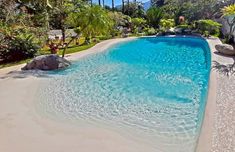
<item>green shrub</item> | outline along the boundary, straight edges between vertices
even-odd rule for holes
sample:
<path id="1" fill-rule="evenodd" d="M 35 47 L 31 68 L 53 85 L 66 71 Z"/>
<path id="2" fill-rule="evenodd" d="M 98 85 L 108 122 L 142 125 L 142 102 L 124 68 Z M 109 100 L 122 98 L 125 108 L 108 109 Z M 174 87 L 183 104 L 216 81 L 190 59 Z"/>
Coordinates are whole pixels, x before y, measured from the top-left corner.
<path id="1" fill-rule="evenodd" d="M 155 7 L 151 7 L 147 10 L 146 15 L 146 17 L 149 25 L 155 28 L 158 28 L 159 27 L 159 23 L 164 14 L 162 9 Z"/>
<path id="2" fill-rule="evenodd" d="M 141 18 L 132 18 L 131 22 L 132 24 L 132 32 L 135 33 L 141 33 L 142 31 L 142 30 L 146 24 L 147 21 L 145 19 Z"/>
<path id="3" fill-rule="evenodd" d="M 155 35 L 156 34 L 156 30 L 153 28 L 145 28 L 144 30 L 147 36 L 148 35 Z"/>
<path id="4" fill-rule="evenodd" d="M 190 29 L 191 28 L 190 25 L 185 24 L 181 24 L 183 25 L 179 25 L 175 27 L 185 29 Z"/>
<path id="5" fill-rule="evenodd" d="M 175 26 L 175 24 L 174 19 L 161 19 L 160 22 L 160 26 L 161 30 L 166 31 L 164 30 L 169 30 L 171 28 Z"/>
<path id="6" fill-rule="evenodd" d="M 10 26 L 3 23 L 0 23 L 0 32 L 1 30 L 0 37 L 0 43 L 1 41 L 0 48 L 0 56 L 1 62 L 10 62 L 17 61 L 25 59 L 34 57 L 37 53 L 38 52 L 40 47 L 38 42 L 34 35 L 25 29 L 20 27 L 15 28 L 11 27 Z"/>
<path id="7" fill-rule="evenodd" d="M 34 37 L 31 35 L 19 35 L 10 40 L 9 41 L 6 48 L 0 48 L 0 58 L 7 62 L 17 61 L 25 59 L 34 57 L 38 51 L 40 47 L 36 44 L 33 41 Z"/>
<path id="8" fill-rule="evenodd" d="M 215 36 L 219 36 L 220 32 L 220 29 L 222 25 L 212 20 L 200 20 L 196 22 L 196 27 L 200 32 L 202 34 L 207 34 L 207 32 L 211 35 Z"/>

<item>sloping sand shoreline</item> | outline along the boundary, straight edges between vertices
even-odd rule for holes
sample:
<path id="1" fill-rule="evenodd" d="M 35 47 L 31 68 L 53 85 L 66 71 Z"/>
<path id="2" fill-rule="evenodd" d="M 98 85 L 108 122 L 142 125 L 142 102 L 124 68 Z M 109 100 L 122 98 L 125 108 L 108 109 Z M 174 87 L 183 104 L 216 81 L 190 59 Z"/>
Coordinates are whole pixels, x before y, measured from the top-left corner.
<path id="1" fill-rule="evenodd" d="M 0 152 L 63 152 L 67 151 L 72 152 L 78 151 L 85 152 L 94 152 L 92 151 L 101 152 L 142 152 L 146 150 L 150 152 L 155 150 L 146 145 L 132 139 L 129 139 L 114 131 L 95 126 L 84 127 L 80 126 L 76 126 L 62 122 L 53 121 L 38 114 L 35 108 L 34 99 L 39 84 L 44 77 L 43 73 L 37 72 L 20 72 L 22 65 L 6 68 L 0 70 L 0 145 Z M 134 39 L 136 38 L 127 38 L 125 39 L 116 39 L 104 41 L 89 49 L 83 52 L 79 52 L 72 55 L 67 55 L 68 60 L 74 60 L 88 54 L 95 53 L 96 50 L 101 51 L 106 49 L 112 45 L 120 42 Z"/>
<path id="2" fill-rule="evenodd" d="M 75 151 L 88 152 L 96 151 L 97 152 L 131 152 L 156 151 L 156 149 L 151 148 L 149 145 L 133 139 L 125 137 L 114 131 L 99 127 L 94 126 L 86 127 L 81 127 L 75 126 L 61 122 L 53 121 L 38 114 L 33 101 L 40 82 L 44 77 L 43 73 L 37 72 L 20 72 L 20 70 L 23 65 L 0 69 L 0 151 L 5 152 L 32 152 L 63 152 L 67 151 L 71 152 Z M 209 94 L 204 121 L 197 150 L 199 152 L 203 152 L 216 151 L 216 146 L 220 148 L 220 152 L 223 147 L 219 142 L 224 142 L 218 137 L 220 134 L 218 130 L 219 125 L 230 118 L 222 120 L 218 123 L 215 122 L 220 118 L 221 107 L 217 105 L 216 99 L 216 93 L 221 86 L 216 85 L 222 80 L 214 70 L 211 74 Z M 114 39 L 104 41 L 85 51 L 67 55 L 65 56 L 70 60 L 75 60 L 92 53 L 96 53 L 102 51 L 115 44 L 121 42 L 136 39 L 134 38 L 126 38 L 124 39 Z M 231 63 L 232 60 L 228 60 L 224 57 L 218 56 L 214 54 L 214 45 L 221 42 L 217 39 L 209 39 L 208 42 L 211 48 L 212 60 Z M 225 129 L 230 129 L 227 125 Z"/>

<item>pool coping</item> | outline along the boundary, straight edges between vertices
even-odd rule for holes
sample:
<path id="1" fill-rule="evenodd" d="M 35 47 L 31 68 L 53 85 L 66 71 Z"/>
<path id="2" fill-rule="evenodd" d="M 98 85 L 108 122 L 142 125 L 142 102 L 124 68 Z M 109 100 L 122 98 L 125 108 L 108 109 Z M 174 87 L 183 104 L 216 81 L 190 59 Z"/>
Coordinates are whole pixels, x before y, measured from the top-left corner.
<path id="1" fill-rule="evenodd" d="M 217 83 L 217 74 L 215 70 L 211 69 L 210 76 L 208 91 L 208 95 L 205 109 L 203 121 L 200 134 L 198 140 L 198 144 L 196 148 L 196 152 L 209 152 L 211 151 L 213 135 L 214 116 L 216 112 L 216 101 Z M 214 53 L 216 49 L 215 50 L 215 45 L 217 44 L 221 44 L 221 41 L 217 38 L 208 38 L 204 40 L 206 40 L 209 46 L 211 54 L 211 65 L 213 65 L 213 61 L 216 61 L 217 59 Z"/>

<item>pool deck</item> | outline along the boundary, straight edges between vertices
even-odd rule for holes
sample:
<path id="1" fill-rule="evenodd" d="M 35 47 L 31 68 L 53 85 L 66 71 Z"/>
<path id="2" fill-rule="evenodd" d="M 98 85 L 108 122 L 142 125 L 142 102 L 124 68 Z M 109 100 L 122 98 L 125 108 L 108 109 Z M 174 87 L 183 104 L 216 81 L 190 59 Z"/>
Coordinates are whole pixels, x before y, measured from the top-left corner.
<path id="1" fill-rule="evenodd" d="M 208 99 L 206 107 L 204 121 L 202 126 L 201 135 L 200 134 L 197 150 L 197 152 L 235 152 L 235 76 L 228 76 L 224 74 L 217 72 L 216 69 L 212 69 L 211 72 L 209 86 Z M 225 65 L 229 64 L 233 64 L 235 61 L 235 57 L 228 57 L 218 54 L 215 48 L 215 44 L 221 44 L 221 41 L 217 38 L 208 38 L 207 41 L 210 47 L 211 51 L 212 62 L 215 61 Z"/>
<path id="2" fill-rule="evenodd" d="M 21 72 L 20 69 L 25 64 L 21 65 L 0 69 L 0 151 L 5 152 L 60 152 L 68 151 L 97 152 L 131 152 L 156 151 L 147 145 L 131 138 L 130 139 L 123 136 L 117 132 L 94 126 L 85 127 L 83 126 L 78 126 L 55 121 L 38 114 L 35 108 L 34 101 L 35 94 L 37 91 L 38 85 L 45 76 L 39 72 Z M 230 152 L 235 151 L 235 96 L 234 92 L 235 88 L 235 76 L 228 77 L 213 70 L 211 71 L 208 99 L 204 120 L 200 137 L 198 143 L 197 152 Z M 114 39 L 104 41 L 85 51 L 72 54 L 65 56 L 70 60 L 74 60 L 89 54 L 102 51 L 114 44 L 124 41 L 132 40 L 136 38 L 126 38 L 122 39 Z M 233 58 L 226 57 L 216 54 L 214 46 L 219 43 L 221 43 L 219 39 L 215 38 L 211 38 L 207 40 L 211 49 L 212 61 L 217 61 L 224 64 L 229 64 L 233 63 Z"/>

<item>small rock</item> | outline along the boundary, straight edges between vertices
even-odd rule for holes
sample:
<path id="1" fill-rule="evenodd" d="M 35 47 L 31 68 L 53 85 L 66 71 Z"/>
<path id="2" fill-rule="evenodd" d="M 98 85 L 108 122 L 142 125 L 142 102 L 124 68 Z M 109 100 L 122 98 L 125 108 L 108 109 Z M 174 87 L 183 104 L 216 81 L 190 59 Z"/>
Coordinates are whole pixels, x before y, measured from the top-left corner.
<path id="1" fill-rule="evenodd" d="M 23 70 L 50 70 L 63 69 L 71 65 L 71 63 L 65 59 L 57 55 L 53 54 L 49 55 L 44 55 L 35 57 L 33 60 L 28 63 L 26 63 L 28 64 L 21 69 Z"/>
<path id="2" fill-rule="evenodd" d="M 226 44 L 219 44 L 215 46 L 216 50 L 220 53 L 226 55 L 235 55 L 235 51 L 233 47 L 233 46 Z"/>

